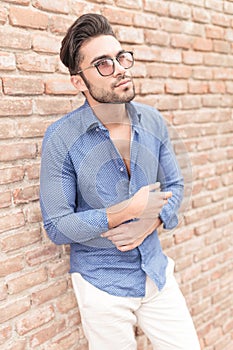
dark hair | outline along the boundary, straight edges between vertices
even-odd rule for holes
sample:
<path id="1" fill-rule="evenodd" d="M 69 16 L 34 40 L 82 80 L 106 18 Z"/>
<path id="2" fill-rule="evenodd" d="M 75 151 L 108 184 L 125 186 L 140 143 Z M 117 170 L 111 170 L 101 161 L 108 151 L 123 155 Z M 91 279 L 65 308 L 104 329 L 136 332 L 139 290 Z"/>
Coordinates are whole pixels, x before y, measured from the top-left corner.
<path id="1" fill-rule="evenodd" d="M 60 57 L 63 64 L 69 69 L 70 75 L 75 75 L 78 69 L 78 67 L 82 59 L 80 52 L 81 45 L 88 40 L 94 37 L 102 35 L 111 35 L 115 37 L 115 35 L 111 26 L 107 19 L 103 16 L 98 14 L 90 13 L 79 17 L 68 30 L 62 42 L 60 53 Z"/>

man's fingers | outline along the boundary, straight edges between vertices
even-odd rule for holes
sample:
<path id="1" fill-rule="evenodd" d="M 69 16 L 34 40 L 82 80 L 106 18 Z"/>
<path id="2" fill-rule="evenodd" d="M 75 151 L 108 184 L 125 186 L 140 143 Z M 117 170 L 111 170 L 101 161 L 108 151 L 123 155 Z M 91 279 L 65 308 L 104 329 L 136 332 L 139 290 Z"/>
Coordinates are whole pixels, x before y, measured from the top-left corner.
<path id="1" fill-rule="evenodd" d="M 170 191 L 168 192 L 163 192 L 163 199 L 166 200 L 167 200 L 167 199 L 172 197 L 172 192 Z"/>
<path id="2" fill-rule="evenodd" d="M 160 182 L 155 182 L 157 183 L 150 184 L 149 187 L 149 192 L 154 192 L 152 191 L 160 190 Z"/>

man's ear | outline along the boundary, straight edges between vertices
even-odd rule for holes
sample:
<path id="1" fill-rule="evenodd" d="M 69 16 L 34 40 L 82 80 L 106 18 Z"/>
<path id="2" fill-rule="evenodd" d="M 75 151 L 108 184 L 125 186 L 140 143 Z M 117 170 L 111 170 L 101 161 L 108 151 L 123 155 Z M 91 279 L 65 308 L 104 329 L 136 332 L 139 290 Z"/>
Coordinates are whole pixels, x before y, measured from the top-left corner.
<path id="1" fill-rule="evenodd" d="M 87 87 L 85 83 L 80 75 L 72 75 L 70 79 L 71 81 L 71 82 L 76 89 L 80 92 L 85 92 L 87 89 Z"/>

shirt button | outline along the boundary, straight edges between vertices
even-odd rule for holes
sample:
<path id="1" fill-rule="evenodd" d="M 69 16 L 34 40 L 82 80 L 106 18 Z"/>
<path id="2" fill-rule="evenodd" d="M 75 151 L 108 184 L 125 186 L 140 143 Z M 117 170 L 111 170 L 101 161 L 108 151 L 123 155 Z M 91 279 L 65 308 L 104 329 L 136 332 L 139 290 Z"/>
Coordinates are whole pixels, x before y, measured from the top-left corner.
<path id="1" fill-rule="evenodd" d="M 123 172 L 124 170 L 124 168 L 122 166 L 120 169 L 120 172 Z"/>
<path id="2" fill-rule="evenodd" d="M 98 132 L 100 130 L 99 127 L 96 127 L 96 131 Z"/>

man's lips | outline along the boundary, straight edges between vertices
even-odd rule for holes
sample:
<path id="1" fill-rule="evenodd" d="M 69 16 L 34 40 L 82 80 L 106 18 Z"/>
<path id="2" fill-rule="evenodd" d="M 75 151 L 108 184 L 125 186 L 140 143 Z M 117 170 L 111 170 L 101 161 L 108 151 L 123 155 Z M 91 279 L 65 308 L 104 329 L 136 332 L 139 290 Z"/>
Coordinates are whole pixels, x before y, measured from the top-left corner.
<path id="1" fill-rule="evenodd" d="M 125 79 L 127 80 L 123 80 L 119 82 L 119 83 L 115 85 L 115 89 L 116 88 L 123 85 L 127 84 L 131 82 L 131 79 Z"/>

